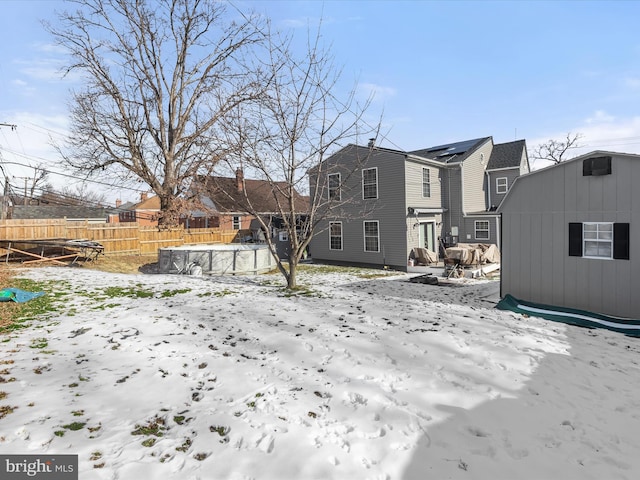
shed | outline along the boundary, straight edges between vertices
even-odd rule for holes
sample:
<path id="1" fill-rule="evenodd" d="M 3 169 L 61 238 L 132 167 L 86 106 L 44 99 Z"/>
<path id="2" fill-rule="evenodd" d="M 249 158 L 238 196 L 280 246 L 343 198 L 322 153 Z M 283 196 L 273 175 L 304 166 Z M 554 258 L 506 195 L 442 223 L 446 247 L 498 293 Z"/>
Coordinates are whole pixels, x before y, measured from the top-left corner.
<path id="1" fill-rule="evenodd" d="M 547 168 L 534 171 L 517 179 L 500 205 L 502 246 L 501 295 L 509 294 L 519 299 L 554 306 L 579 309 L 609 315 L 632 318 L 640 318 L 640 297 L 637 293 L 640 282 L 640 252 L 634 250 L 640 239 L 640 155 L 601 151 L 590 153 Z"/>

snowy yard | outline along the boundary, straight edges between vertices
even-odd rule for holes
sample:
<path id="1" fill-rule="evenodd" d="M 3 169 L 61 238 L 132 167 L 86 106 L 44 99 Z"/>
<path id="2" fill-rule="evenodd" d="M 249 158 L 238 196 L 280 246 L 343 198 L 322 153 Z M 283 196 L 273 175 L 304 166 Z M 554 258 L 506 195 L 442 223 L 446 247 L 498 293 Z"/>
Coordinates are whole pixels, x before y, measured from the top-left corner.
<path id="1" fill-rule="evenodd" d="M 306 294 L 288 295 L 279 275 L 248 277 L 201 277 L 113 274 L 86 269 L 49 267 L 25 271 L 23 276 L 50 283 L 49 295 L 57 295 L 58 311 L 47 319 L 5 336 L 0 346 L 0 444 L 1 453 L 79 454 L 80 479 L 257 479 L 533 479 L 637 479 L 640 471 L 640 340 L 604 330 L 592 331 L 495 310 L 499 285 L 491 281 L 476 281 L 448 287 L 409 283 L 407 274 L 367 280 L 354 274 L 301 273 L 300 282 L 310 287 Z"/>

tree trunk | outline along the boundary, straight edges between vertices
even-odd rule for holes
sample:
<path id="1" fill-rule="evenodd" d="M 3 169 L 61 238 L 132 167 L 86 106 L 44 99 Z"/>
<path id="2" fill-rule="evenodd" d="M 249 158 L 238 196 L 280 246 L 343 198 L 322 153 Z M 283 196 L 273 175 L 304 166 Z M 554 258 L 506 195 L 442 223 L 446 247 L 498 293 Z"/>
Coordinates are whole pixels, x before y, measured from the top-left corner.
<path id="1" fill-rule="evenodd" d="M 297 270 L 297 258 L 294 253 L 290 253 L 289 258 L 289 274 L 287 278 L 287 286 L 289 290 L 297 288 L 297 280 L 296 276 Z"/>
<path id="2" fill-rule="evenodd" d="M 159 217 L 158 222 L 159 227 L 164 228 L 168 228 L 175 227 L 179 225 L 179 214 L 176 203 L 176 199 L 170 195 L 160 195 L 160 208 L 161 212 Z"/>

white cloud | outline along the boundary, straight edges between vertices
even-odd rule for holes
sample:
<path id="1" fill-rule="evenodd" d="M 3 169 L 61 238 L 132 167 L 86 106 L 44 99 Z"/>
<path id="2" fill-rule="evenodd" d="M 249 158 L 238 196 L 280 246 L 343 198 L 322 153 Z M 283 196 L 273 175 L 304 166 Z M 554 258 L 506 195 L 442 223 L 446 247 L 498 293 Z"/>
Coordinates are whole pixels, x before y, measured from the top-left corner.
<path id="1" fill-rule="evenodd" d="M 606 112 L 602 110 L 598 110 L 590 117 L 588 117 L 585 121 L 586 124 L 593 124 L 610 123 L 614 121 L 615 117 L 606 113 Z"/>
<path id="2" fill-rule="evenodd" d="M 603 111 L 597 111 L 592 115 L 585 119 L 582 124 L 575 125 L 562 132 L 554 132 L 542 137 L 526 139 L 530 157 L 537 146 L 547 142 L 551 139 L 558 140 L 566 139 L 567 133 L 579 133 L 581 137 L 577 148 L 571 150 L 567 158 L 571 158 L 597 150 L 612 151 L 626 153 L 640 154 L 640 116 L 628 117 L 615 117 Z M 536 160 L 534 168 L 541 168 L 548 165 L 548 163 Z"/>
<path id="3" fill-rule="evenodd" d="M 383 101 L 387 99 L 396 95 L 397 91 L 393 88 L 375 84 L 371 83 L 363 83 L 358 85 L 358 94 L 364 97 L 369 98 L 376 102 Z"/>
<path id="4" fill-rule="evenodd" d="M 640 89 L 640 77 L 628 77 L 624 79 L 624 85 L 632 89 Z"/>

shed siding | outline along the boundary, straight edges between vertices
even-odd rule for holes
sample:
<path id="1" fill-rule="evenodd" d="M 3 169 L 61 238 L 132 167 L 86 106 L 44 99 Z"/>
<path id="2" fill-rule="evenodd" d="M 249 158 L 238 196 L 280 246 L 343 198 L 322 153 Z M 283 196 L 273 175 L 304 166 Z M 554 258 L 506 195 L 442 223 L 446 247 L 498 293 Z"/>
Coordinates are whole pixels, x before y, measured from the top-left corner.
<path id="1" fill-rule="evenodd" d="M 637 293 L 640 282 L 633 273 L 640 269 L 640 252 L 636 253 L 632 247 L 630 260 L 594 259 L 568 256 L 568 223 L 573 222 L 622 222 L 630 224 L 630 243 L 637 246 L 640 238 L 640 192 L 632 187 L 640 182 L 640 157 L 613 155 L 611 176 L 582 176 L 582 157 L 520 178 L 501 206 L 503 226 L 502 253 L 502 292 L 526 300 L 547 304 L 581 309 L 624 317 L 640 318 L 640 297 Z"/>

